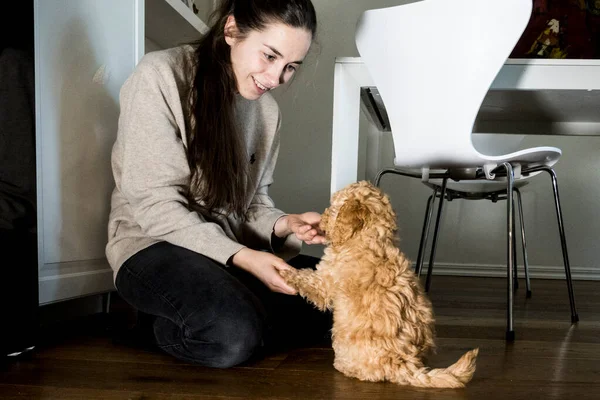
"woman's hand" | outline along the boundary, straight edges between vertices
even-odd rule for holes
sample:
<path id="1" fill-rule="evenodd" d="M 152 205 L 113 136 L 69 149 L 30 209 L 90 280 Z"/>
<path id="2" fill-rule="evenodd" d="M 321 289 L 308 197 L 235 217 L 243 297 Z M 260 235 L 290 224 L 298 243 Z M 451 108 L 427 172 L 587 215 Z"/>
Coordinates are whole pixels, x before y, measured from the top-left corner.
<path id="1" fill-rule="evenodd" d="M 252 274 L 260 280 L 272 291 L 292 295 L 297 293 L 295 289 L 288 285 L 278 272 L 279 270 L 292 269 L 284 260 L 270 253 L 253 250 L 248 248 L 244 248 L 232 257 L 232 263 L 236 266 L 243 269 Z"/>
<path id="2" fill-rule="evenodd" d="M 319 228 L 319 224 L 321 220 L 321 214 L 314 212 L 308 212 L 301 214 L 290 214 L 282 217 L 275 223 L 274 232 L 277 237 L 283 238 L 293 233 L 302 241 L 308 244 L 321 244 L 325 243 L 325 238 L 323 233 Z"/>

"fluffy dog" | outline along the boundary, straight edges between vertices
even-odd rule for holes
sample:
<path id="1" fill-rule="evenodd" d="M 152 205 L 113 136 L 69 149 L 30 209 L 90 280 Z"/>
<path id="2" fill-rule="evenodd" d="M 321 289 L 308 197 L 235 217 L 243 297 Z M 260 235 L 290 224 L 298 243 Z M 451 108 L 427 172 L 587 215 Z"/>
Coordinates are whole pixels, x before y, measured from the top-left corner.
<path id="1" fill-rule="evenodd" d="M 320 227 L 325 233 L 327 244 L 324 255 L 316 270 L 291 270 L 280 271 L 285 280 L 302 296 L 321 310 L 333 310 L 332 342 L 335 355 L 334 367 L 345 375 L 367 381 L 389 381 L 403 385 L 439 388 L 460 388 L 470 381 L 474 372 L 478 348 L 467 352 L 454 364 L 447 368 L 431 369 L 424 366 L 422 359 L 434 346 L 434 319 L 432 306 L 410 264 L 396 244 L 396 217 L 387 195 L 368 182 L 362 181 L 350 185 L 334 194 L 330 205 L 323 214 Z"/>

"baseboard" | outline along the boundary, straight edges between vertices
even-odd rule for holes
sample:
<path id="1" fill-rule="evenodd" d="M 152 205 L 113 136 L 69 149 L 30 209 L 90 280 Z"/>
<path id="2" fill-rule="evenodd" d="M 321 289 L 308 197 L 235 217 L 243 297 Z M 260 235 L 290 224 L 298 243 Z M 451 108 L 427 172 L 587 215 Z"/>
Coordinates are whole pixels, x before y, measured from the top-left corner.
<path id="1" fill-rule="evenodd" d="M 443 263 L 436 263 L 433 271 L 433 275 L 462 276 L 493 277 L 506 277 L 506 265 L 483 265 L 479 264 L 475 265 L 467 264 Z M 565 271 L 563 266 L 543 266 L 529 265 L 530 278 L 535 279 L 565 279 Z M 571 267 L 572 280 L 600 280 L 600 268 Z M 518 264 L 518 274 L 520 278 L 524 276 L 522 264 Z M 424 264 L 422 274 L 427 272 L 427 264 Z"/>
<path id="2" fill-rule="evenodd" d="M 63 301 L 40 306 L 39 311 L 39 319 L 41 325 L 53 325 L 58 323 L 75 319 L 81 317 L 97 314 L 103 312 L 105 299 L 103 295 L 97 294 Z"/>

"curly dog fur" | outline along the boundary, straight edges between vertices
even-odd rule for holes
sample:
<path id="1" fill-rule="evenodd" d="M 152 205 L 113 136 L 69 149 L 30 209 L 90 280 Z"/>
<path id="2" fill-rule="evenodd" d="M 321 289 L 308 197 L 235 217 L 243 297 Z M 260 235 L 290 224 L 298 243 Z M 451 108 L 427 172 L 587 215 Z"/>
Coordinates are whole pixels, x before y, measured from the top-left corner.
<path id="1" fill-rule="evenodd" d="M 335 354 L 334 367 L 345 375 L 367 381 L 389 381 L 399 384 L 421 387 L 452 388 L 463 387 L 473 377 L 478 349 L 467 352 L 454 364 L 447 368 L 431 369 L 424 366 L 422 359 L 434 346 L 434 317 L 431 304 L 405 256 L 396 245 L 396 217 L 387 195 L 368 182 L 362 181 L 350 185 L 334 194 L 330 206 L 323 214 L 320 227 L 325 233 L 328 244 L 323 257 L 316 270 L 280 271 L 285 280 L 298 290 L 299 294 L 321 310 L 333 310 L 334 323 L 332 329 L 333 347 Z"/>

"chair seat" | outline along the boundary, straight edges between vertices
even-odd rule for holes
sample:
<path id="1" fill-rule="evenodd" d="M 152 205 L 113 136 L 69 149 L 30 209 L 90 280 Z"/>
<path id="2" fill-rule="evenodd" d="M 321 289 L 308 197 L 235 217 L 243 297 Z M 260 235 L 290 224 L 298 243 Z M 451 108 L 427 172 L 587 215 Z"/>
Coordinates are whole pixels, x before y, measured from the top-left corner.
<path id="1" fill-rule="evenodd" d="M 547 146 L 540 146 L 542 147 L 537 147 L 520 150 L 508 154 L 496 156 L 484 156 L 489 161 L 497 164 L 501 164 L 505 162 L 509 162 L 514 165 L 517 164 L 521 165 L 523 169 L 544 165 L 550 167 L 556 163 L 562 154 L 562 152 L 559 148 Z"/>
<path id="2" fill-rule="evenodd" d="M 477 152 L 477 156 L 473 158 L 450 154 L 439 155 L 435 162 L 423 160 L 427 163 L 422 165 L 429 165 L 430 169 L 443 168 L 471 168 L 500 165 L 505 162 L 509 162 L 514 166 L 519 165 L 524 169 L 539 166 L 545 166 L 552 167 L 558 160 L 563 153 L 559 148 L 547 146 L 540 146 L 521 150 L 501 155 L 487 155 Z M 407 165 L 406 160 L 401 157 L 394 157 L 394 165 L 399 168 L 415 168 L 415 165 Z"/>
<path id="3" fill-rule="evenodd" d="M 474 180 L 454 181 L 448 180 L 446 187 L 446 189 L 452 191 L 464 194 L 486 194 L 506 192 L 507 184 L 505 180 L 502 181 L 498 180 L 485 180 L 481 179 L 479 180 Z M 423 183 L 427 186 L 433 188 L 442 186 L 442 179 L 432 179 Z M 529 183 L 527 178 L 517 180 L 515 179 L 514 184 L 514 188 L 519 189 L 528 184 Z"/>

